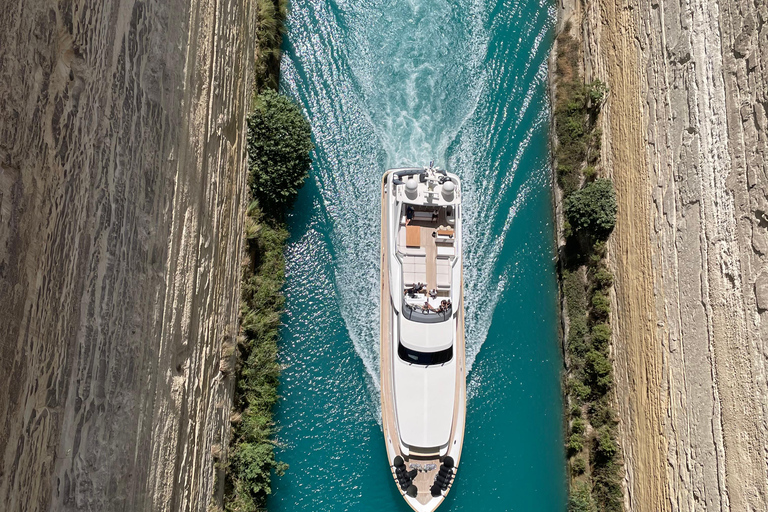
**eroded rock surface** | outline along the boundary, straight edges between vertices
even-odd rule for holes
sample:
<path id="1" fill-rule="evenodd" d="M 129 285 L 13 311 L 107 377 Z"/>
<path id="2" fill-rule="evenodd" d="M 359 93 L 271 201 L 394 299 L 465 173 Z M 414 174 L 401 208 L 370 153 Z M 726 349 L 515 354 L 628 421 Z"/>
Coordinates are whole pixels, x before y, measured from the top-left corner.
<path id="1" fill-rule="evenodd" d="M 0 510 L 206 510 L 211 496 L 214 470 L 211 452 L 227 433 L 231 385 L 218 373 L 222 343 L 236 335 L 244 184 L 244 118 L 251 99 L 254 15 L 247 0 L 99 1 L 54 2 L 27 0 L 4 5 L 0 24 L 0 365 Z"/>
<path id="2" fill-rule="evenodd" d="M 587 78 L 605 80 L 611 90 L 602 121 L 605 138 L 602 159 L 615 182 L 620 204 L 617 226 L 610 245 L 610 256 L 616 275 L 614 306 L 614 355 L 623 447 L 626 457 L 627 509 L 641 511 L 768 511 L 768 391 L 766 365 L 768 347 L 768 253 L 768 98 L 768 8 L 764 2 L 700 0 L 602 0 L 586 3 L 579 32 L 584 39 Z"/>

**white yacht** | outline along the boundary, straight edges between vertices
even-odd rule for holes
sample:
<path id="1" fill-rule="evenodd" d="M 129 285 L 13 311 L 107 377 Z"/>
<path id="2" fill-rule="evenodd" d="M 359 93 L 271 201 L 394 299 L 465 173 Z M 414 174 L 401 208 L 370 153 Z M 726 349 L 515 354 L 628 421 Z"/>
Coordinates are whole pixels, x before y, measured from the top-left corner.
<path id="1" fill-rule="evenodd" d="M 381 287 L 381 390 L 383 427 L 389 463 L 394 480 L 405 500 L 416 512 L 431 512 L 439 506 L 453 485 L 460 459 L 465 423 L 465 404 L 466 386 L 461 225 L 461 186 L 459 177 L 431 165 L 427 168 L 401 168 L 387 170 L 382 181 Z"/>

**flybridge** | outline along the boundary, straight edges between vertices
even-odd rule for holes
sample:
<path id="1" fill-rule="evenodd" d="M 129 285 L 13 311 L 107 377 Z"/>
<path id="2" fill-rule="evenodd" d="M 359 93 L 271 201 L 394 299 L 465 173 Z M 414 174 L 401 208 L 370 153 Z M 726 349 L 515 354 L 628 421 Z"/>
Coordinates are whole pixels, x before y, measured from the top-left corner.
<path id="1" fill-rule="evenodd" d="M 457 190 L 457 184 L 448 176 L 447 172 L 430 166 L 429 168 L 406 168 L 393 170 L 393 184 L 395 188 L 398 202 L 415 205 L 444 206 L 459 203 L 459 196 Z M 427 211 L 420 212 L 419 220 L 432 219 L 433 212 Z"/>

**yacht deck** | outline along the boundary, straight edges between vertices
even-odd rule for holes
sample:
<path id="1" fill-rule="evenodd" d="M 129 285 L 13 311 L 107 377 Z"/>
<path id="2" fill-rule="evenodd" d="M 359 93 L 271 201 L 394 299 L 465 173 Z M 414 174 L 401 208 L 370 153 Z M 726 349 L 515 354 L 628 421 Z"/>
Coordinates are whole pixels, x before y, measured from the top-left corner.
<path id="1" fill-rule="evenodd" d="M 438 213 L 434 220 L 416 217 L 406 225 L 403 214 L 398 230 L 397 241 L 397 249 L 403 259 L 403 265 L 404 289 L 416 283 L 425 283 L 428 290 L 438 289 L 438 299 L 448 297 L 451 285 L 450 280 L 450 271 L 451 263 L 455 256 L 455 235 L 454 228 L 448 221 L 445 208 L 436 208 Z"/>

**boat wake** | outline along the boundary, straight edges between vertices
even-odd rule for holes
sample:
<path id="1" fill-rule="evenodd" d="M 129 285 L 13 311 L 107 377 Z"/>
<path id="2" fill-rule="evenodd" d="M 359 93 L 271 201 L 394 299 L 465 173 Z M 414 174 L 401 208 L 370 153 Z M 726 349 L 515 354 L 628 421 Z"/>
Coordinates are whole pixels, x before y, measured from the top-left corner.
<path id="1" fill-rule="evenodd" d="M 551 6 L 543 2 L 539 15 L 550 19 L 530 19 L 521 41 L 535 40 L 534 48 L 516 48 L 529 60 L 524 66 L 514 60 L 520 56 L 494 54 L 488 39 L 494 25 L 519 14 L 519 6 L 511 2 L 499 12 L 482 0 L 428 0 L 395 3 L 370 0 L 341 0 L 334 4 L 309 0 L 290 12 L 290 49 L 282 61 L 283 89 L 306 107 L 316 144 L 312 174 L 322 201 L 313 217 L 326 224 L 326 238 L 308 234 L 289 246 L 288 271 L 300 274 L 303 282 L 320 282 L 329 276 L 316 276 L 306 258 L 293 259 L 290 254 L 332 258 L 334 275 L 330 277 L 337 299 L 337 306 L 355 349 L 367 371 L 373 407 L 378 408 L 379 378 L 379 290 L 380 178 L 387 167 L 435 163 L 460 175 L 463 183 L 467 365 L 470 369 L 489 331 L 496 306 L 514 274 L 514 267 L 499 268 L 499 257 L 517 212 L 524 207 L 529 191 L 550 178 L 544 161 L 541 170 L 520 183 L 514 179 L 531 139 L 549 119 L 546 109 L 529 112 L 530 99 L 546 81 L 546 49 L 540 44 L 555 18 Z M 517 97 L 499 100 L 495 91 L 506 82 Z M 527 126 L 522 145 L 506 147 L 507 140 L 519 138 L 518 127 Z M 519 111 L 507 111 L 507 104 L 523 104 Z M 533 115 L 533 122 L 521 124 L 524 117 Z M 497 158 L 506 152 L 510 158 Z"/>

